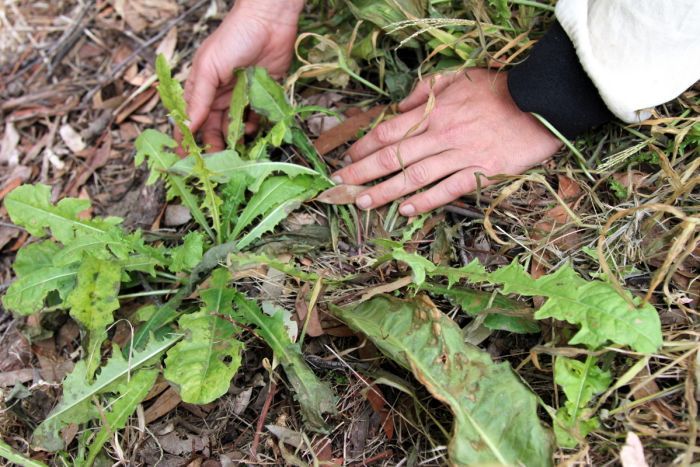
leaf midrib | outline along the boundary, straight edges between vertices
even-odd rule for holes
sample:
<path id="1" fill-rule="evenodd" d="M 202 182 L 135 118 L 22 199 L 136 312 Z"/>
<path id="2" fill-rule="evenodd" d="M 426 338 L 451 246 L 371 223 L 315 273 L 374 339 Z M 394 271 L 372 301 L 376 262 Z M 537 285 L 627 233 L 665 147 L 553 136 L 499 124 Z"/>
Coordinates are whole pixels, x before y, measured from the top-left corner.
<path id="1" fill-rule="evenodd" d="M 109 377 L 106 381 L 90 386 L 88 392 L 80 396 L 64 407 L 49 415 L 42 423 L 45 423 L 59 416 L 85 401 L 94 395 L 98 394 L 113 383 L 133 370 L 137 368 L 164 351 L 178 341 L 183 336 L 175 336 L 161 342 L 162 345 L 154 349 L 147 354 L 144 352 L 143 356 L 139 355 L 141 357 L 136 361 L 132 360 L 127 362 L 127 366 L 123 370 L 119 370 L 116 375 Z"/>

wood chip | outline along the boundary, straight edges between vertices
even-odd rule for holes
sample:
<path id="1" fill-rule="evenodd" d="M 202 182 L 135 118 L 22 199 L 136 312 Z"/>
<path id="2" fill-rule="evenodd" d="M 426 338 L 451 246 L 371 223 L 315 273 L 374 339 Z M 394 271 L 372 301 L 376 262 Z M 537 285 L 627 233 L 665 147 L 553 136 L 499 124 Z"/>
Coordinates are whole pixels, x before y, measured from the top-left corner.
<path id="1" fill-rule="evenodd" d="M 153 404 L 145 412 L 145 417 L 146 425 L 167 414 L 181 403 L 181 399 L 177 390 L 171 387 L 159 396 Z"/>
<path id="2" fill-rule="evenodd" d="M 356 137 L 359 131 L 366 127 L 385 110 L 386 106 L 376 106 L 365 112 L 347 119 L 343 122 L 322 134 L 315 140 L 314 145 L 321 156 L 325 155 Z"/>

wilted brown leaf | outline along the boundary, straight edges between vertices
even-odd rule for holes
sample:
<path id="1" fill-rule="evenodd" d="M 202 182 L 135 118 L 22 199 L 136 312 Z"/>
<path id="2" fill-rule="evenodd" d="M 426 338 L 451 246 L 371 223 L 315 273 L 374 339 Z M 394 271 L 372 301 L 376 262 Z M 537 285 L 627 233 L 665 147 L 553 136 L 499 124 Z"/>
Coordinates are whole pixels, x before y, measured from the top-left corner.
<path id="1" fill-rule="evenodd" d="M 339 205 L 344 204 L 353 204 L 358 194 L 367 189 L 367 187 L 360 185 L 338 185 L 321 193 L 315 200 L 327 204 Z"/>

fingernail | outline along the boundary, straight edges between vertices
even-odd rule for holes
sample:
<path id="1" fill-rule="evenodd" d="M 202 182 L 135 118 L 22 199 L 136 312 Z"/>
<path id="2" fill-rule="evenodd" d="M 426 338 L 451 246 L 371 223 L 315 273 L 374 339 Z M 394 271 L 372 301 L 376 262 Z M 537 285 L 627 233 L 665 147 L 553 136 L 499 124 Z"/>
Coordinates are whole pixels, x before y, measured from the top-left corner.
<path id="1" fill-rule="evenodd" d="M 371 197 L 368 195 L 363 195 L 356 199 L 356 204 L 359 208 L 364 209 L 365 209 L 369 208 L 372 202 Z"/>
<path id="2" fill-rule="evenodd" d="M 331 178 L 332 181 L 337 184 L 342 184 L 343 182 L 343 180 L 341 176 L 337 175 L 333 175 Z"/>
<path id="3" fill-rule="evenodd" d="M 350 156 L 344 156 L 342 160 L 345 165 L 348 165 L 352 164 L 352 158 L 351 160 Z"/>
<path id="4" fill-rule="evenodd" d="M 402 215 L 408 217 L 412 216 L 414 215 L 416 211 L 415 207 L 411 204 L 406 204 L 402 206 L 401 206 L 399 210 Z"/>

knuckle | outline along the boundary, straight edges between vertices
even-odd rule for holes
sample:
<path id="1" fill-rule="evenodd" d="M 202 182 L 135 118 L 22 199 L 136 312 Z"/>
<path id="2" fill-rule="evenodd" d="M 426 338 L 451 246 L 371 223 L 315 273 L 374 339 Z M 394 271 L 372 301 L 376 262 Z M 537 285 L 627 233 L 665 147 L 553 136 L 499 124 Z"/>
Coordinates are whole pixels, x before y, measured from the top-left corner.
<path id="1" fill-rule="evenodd" d="M 397 154 L 395 152 L 392 148 L 384 148 L 377 152 L 376 161 L 380 168 L 384 169 L 385 171 L 392 172 L 398 170 L 399 166 Z"/>
<path id="2" fill-rule="evenodd" d="M 447 179 L 444 183 L 444 187 L 445 191 L 450 197 L 457 198 L 463 195 L 469 191 L 469 181 L 466 175 L 459 176 Z"/>
<path id="3" fill-rule="evenodd" d="M 358 183 L 362 180 L 361 174 L 356 164 L 352 164 L 343 169 L 342 173 L 340 174 L 344 182 L 352 184 Z"/>
<path id="4" fill-rule="evenodd" d="M 388 144 L 392 142 L 393 125 L 388 122 L 383 122 L 376 127 L 374 131 L 375 132 L 375 136 L 378 142 L 382 144 Z"/>
<path id="5" fill-rule="evenodd" d="M 424 164 L 415 164 L 407 168 L 406 171 L 407 177 L 411 183 L 415 185 L 422 186 L 426 185 L 430 180 L 430 176 L 427 168 Z"/>

